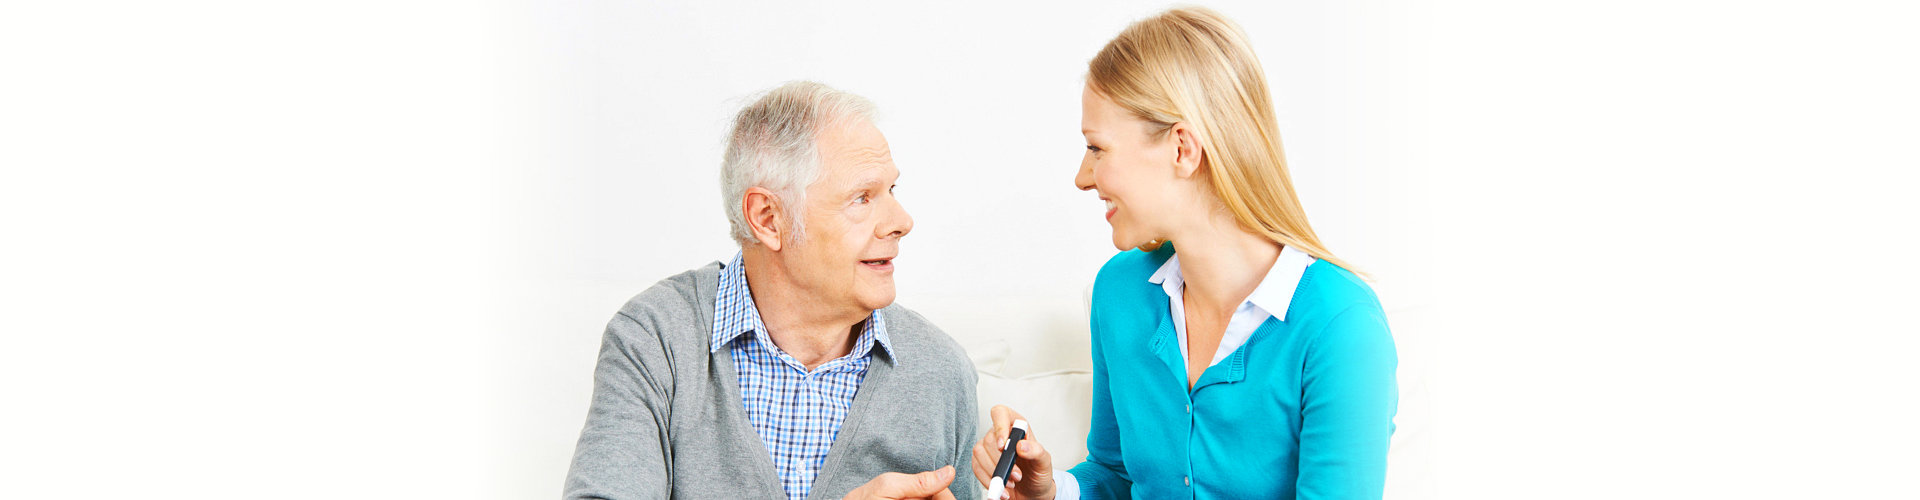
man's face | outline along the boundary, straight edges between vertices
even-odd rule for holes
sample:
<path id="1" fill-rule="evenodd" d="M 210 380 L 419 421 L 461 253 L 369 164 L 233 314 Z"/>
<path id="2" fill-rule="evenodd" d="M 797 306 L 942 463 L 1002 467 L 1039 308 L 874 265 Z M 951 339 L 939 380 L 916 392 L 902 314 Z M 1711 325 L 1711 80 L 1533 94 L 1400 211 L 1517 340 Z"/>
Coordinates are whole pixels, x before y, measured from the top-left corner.
<path id="1" fill-rule="evenodd" d="M 891 192 L 898 177 L 885 137 L 872 123 L 856 119 L 822 129 L 817 137 L 822 162 L 820 179 L 807 188 L 804 238 L 782 256 L 797 282 L 826 307 L 848 306 L 867 311 L 880 309 L 894 302 L 893 259 L 898 255 L 900 239 L 912 229 L 913 221 Z"/>

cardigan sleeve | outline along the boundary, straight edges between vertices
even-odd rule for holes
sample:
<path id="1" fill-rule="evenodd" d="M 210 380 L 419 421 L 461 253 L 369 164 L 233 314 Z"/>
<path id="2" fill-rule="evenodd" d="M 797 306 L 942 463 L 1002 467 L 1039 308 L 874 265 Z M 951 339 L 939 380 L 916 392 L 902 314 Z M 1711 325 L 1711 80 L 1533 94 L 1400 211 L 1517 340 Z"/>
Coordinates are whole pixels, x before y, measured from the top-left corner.
<path id="1" fill-rule="evenodd" d="M 949 489 L 956 500 L 978 500 L 984 493 L 974 482 L 961 480 L 960 472 L 970 466 L 972 459 L 972 448 L 977 430 L 975 416 L 978 415 L 977 388 L 978 372 L 973 369 L 970 361 L 962 354 L 958 359 L 967 366 L 967 372 L 962 377 L 964 388 L 954 394 L 957 407 L 964 408 L 964 412 L 955 414 L 953 424 L 955 428 L 953 447 L 956 452 L 951 463 L 956 472 L 956 479 L 950 483 Z"/>
<path id="2" fill-rule="evenodd" d="M 1300 500 L 1339 499 L 1379 499 L 1383 495 L 1387 454 L 1397 402 L 1395 375 L 1397 361 L 1393 341 L 1382 311 L 1375 305 L 1354 306 L 1336 315 L 1308 343 L 1304 365 L 1297 493 Z"/>
<path id="3" fill-rule="evenodd" d="M 1090 322 L 1093 375 L 1091 417 L 1087 440 L 1088 455 L 1086 460 L 1068 471 L 1078 484 L 1081 498 L 1092 499 L 1129 499 L 1131 492 L 1131 481 L 1122 460 L 1121 445 L 1109 383 L 1108 366 L 1105 358 L 1098 317 L 1094 315 Z"/>
<path id="4" fill-rule="evenodd" d="M 671 461 L 668 428 L 671 379 L 666 357 L 655 335 L 633 318 L 623 313 L 615 316 L 606 329 L 595 373 L 593 400 L 586 425 L 580 436 L 566 482 L 564 498 L 571 500 L 606 499 L 662 499 L 670 497 L 671 483 L 669 471 Z"/>

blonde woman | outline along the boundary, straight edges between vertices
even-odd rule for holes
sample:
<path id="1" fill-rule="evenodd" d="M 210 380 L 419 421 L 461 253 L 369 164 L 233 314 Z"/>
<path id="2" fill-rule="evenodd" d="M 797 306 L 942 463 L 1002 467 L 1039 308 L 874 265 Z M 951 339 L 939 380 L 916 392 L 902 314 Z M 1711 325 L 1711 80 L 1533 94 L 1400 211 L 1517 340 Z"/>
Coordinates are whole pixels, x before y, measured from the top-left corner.
<path id="1" fill-rule="evenodd" d="M 1396 400 L 1396 353 L 1380 304 L 1368 285 L 1323 246 L 1310 226 L 1288 176 L 1273 107 L 1261 68 L 1239 26 L 1211 10 L 1183 7 L 1137 22 L 1118 35 L 1091 61 L 1083 98 L 1083 130 L 1088 148 L 1074 183 L 1104 199 L 1116 254 L 1096 278 L 1091 315 L 1094 391 L 1087 460 L 1069 471 L 1053 471 L 1050 456 L 1034 439 L 1019 442 L 1011 498 L 1380 498 Z M 973 449 L 973 474 L 986 485 L 1017 411 L 994 407 L 994 426 Z M 1047 422 L 1031 422 L 1033 432 L 1043 432 Z"/>

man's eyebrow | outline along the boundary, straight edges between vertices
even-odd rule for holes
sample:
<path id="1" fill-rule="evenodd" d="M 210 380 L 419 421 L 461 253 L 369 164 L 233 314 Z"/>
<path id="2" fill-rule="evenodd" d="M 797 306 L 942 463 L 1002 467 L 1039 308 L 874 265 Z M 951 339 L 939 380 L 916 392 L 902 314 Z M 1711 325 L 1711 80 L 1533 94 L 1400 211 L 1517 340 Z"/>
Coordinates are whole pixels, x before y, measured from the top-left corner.
<path id="1" fill-rule="evenodd" d="M 884 180 L 884 174 L 878 175 L 870 175 L 855 184 L 848 192 L 863 191 L 869 189 L 880 187 L 888 183 Z M 899 177 L 899 173 L 893 173 L 894 181 L 896 184 Z"/>
<path id="2" fill-rule="evenodd" d="M 869 190 L 878 187 L 883 183 L 881 179 L 877 177 L 868 177 L 868 178 L 857 183 L 848 190 L 849 193 L 859 192 Z"/>

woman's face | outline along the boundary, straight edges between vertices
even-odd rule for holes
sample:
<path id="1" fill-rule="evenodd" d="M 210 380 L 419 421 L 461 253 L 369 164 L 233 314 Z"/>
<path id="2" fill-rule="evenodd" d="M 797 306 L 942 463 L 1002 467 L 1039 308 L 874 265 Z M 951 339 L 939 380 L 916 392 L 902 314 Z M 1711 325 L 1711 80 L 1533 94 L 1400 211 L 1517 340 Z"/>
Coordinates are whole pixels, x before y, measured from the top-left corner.
<path id="1" fill-rule="evenodd" d="M 1177 141 L 1166 140 L 1163 133 L 1154 135 L 1153 124 L 1130 113 L 1088 86 L 1083 91 L 1083 131 L 1087 144 L 1087 150 L 1074 181 L 1081 190 L 1094 190 L 1106 204 L 1106 219 L 1112 228 L 1113 245 L 1123 251 L 1137 247 L 1156 239 L 1167 239 L 1180 199 L 1178 187 L 1184 184 L 1176 175 Z"/>

